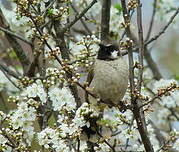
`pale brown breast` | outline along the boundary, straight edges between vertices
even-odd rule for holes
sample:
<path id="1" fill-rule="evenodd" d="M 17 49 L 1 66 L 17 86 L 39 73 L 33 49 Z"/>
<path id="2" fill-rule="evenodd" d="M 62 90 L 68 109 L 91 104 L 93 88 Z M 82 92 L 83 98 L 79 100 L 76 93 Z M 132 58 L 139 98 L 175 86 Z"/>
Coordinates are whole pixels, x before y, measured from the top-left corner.
<path id="1" fill-rule="evenodd" d="M 121 56 L 119 59 L 111 61 L 98 60 L 98 58 L 95 62 L 94 67 L 94 76 L 92 81 L 90 85 L 91 88 L 93 88 L 93 92 L 99 96 L 103 101 L 107 100 L 111 101 L 116 104 L 122 99 L 126 91 L 128 83 L 128 66 L 124 59 Z"/>

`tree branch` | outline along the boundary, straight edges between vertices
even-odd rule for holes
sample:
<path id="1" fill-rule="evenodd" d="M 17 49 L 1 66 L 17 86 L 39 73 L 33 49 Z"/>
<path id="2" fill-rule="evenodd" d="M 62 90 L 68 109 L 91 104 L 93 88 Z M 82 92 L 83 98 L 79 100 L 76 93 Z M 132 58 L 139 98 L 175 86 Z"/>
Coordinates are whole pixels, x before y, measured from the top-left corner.
<path id="1" fill-rule="evenodd" d="M 21 77 L 14 72 L 15 71 L 10 70 L 7 66 L 2 63 L 4 61 L 0 61 L 0 68 L 7 73 L 9 74 L 7 75 L 10 75 L 19 80 L 20 78 Z"/>
<path id="2" fill-rule="evenodd" d="M 138 84 L 138 88 L 137 88 L 140 93 L 141 89 L 142 82 L 143 70 L 143 63 L 144 49 L 144 45 L 143 34 L 142 19 L 141 5 L 140 0 L 138 0 L 138 4 L 139 6 L 137 8 L 137 23 L 138 29 L 139 45 L 139 52 L 138 56 L 139 62 L 141 66 L 140 70 L 139 68 Z"/>
<path id="3" fill-rule="evenodd" d="M 133 55 L 132 46 L 128 48 L 128 52 L 129 66 L 129 77 L 130 83 L 131 95 L 132 101 L 133 99 L 133 94 L 135 86 L 134 83 L 134 72 L 133 65 L 134 67 Z M 129 14 L 126 6 L 126 2 L 125 0 L 121 0 L 121 2 L 123 14 L 124 21 L 126 25 L 125 29 L 128 39 L 129 37 L 132 41 L 133 40 L 133 36 L 132 36 L 130 28 L 130 23 L 128 26 L 128 21 L 130 21 Z"/>
<path id="4" fill-rule="evenodd" d="M 167 87 L 167 88 L 162 90 L 161 93 L 159 93 L 155 95 L 154 96 L 153 98 L 139 107 L 140 108 L 141 108 L 151 103 L 152 103 L 157 99 L 159 99 L 166 94 L 173 91 L 173 90 L 178 89 L 179 89 L 179 87 L 177 85 L 173 84 L 170 85 L 172 86 Z M 154 94 L 153 91 L 152 93 Z"/>
<path id="5" fill-rule="evenodd" d="M 46 16 L 46 15 L 48 11 L 48 9 L 50 9 L 56 1 L 57 0 L 52 0 L 54 1 L 50 1 L 52 2 L 47 6 L 42 14 L 43 17 Z"/>
<path id="6" fill-rule="evenodd" d="M 21 90 L 21 88 L 20 87 L 16 85 L 17 84 L 13 82 L 9 76 L 1 66 L 0 68 L 6 77 L 17 89 Z"/>
<path id="7" fill-rule="evenodd" d="M 175 12 L 171 17 L 169 21 L 168 22 L 158 34 L 153 37 L 148 41 L 145 43 L 145 47 L 146 46 L 152 42 L 158 39 L 161 35 L 165 33 L 165 32 L 173 21 L 174 21 L 175 17 L 179 14 L 179 7 L 178 7 Z"/>
<path id="8" fill-rule="evenodd" d="M 111 4 L 111 0 L 103 0 L 102 6 L 102 10 L 101 23 L 101 40 L 103 41 L 107 41 L 108 39 L 110 27 L 110 12 Z"/>
<path id="9" fill-rule="evenodd" d="M 33 45 L 32 42 L 29 41 L 19 35 L 18 35 L 11 31 L 2 27 L 0 27 L 0 30 L 7 34 L 8 34 L 20 40 L 21 40 L 26 43 L 30 45 L 31 47 Z"/>
<path id="10" fill-rule="evenodd" d="M 133 111 L 134 117 L 137 123 L 138 129 L 139 132 L 143 143 L 146 151 L 154 152 L 152 151 L 154 151 L 149 139 L 147 130 L 144 116 L 143 112 L 139 107 L 139 102 L 140 102 L 134 95 L 134 91 L 135 87 L 134 82 L 134 65 L 132 48 L 129 48 L 128 57 L 129 55 L 129 75 L 130 83 L 131 97 L 131 101 L 134 107 L 133 106 Z M 130 22 L 129 13 L 126 6 L 126 2 L 125 0 L 121 0 L 121 3 L 123 11 L 123 16 L 125 23 L 126 33 L 129 38 L 132 38 L 132 35 L 130 29 Z M 141 54 L 140 60 L 143 64 L 143 57 L 142 59 L 144 49 L 143 38 L 142 34 L 143 35 L 141 27 L 142 26 L 141 19 L 141 8 L 138 8 L 138 20 L 139 40 L 140 38 L 139 42 L 140 56 Z M 138 0 L 138 7 L 140 7 L 140 0 Z M 138 42 L 134 42 L 137 44 L 138 44 Z M 140 79 L 142 78 L 141 76 Z"/>
<path id="11" fill-rule="evenodd" d="M 93 33 L 91 31 L 85 22 L 81 17 L 80 20 L 83 26 L 88 33 L 89 34 L 91 35 Z M 74 11 L 78 16 L 79 14 L 77 10 L 73 4 L 71 4 L 71 6 Z"/>
<path id="12" fill-rule="evenodd" d="M 139 132 L 143 143 L 146 151 L 148 151 L 153 152 L 154 150 L 152 145 L 148 134 L 147 127 L 145 119 L 145 117 L 144 113 L 143 108 L 140 108 L 140 105 L 142 105 L 142 101 L 139 99 L 137 99 L 134 103 L 134 108 L 133 110 L 134 116 L 136 120 Z M 143 65 L 144 47 L 143 33 L 142 20 L 142 13 L 141 8 L 142 4 L 141 4 L 140 0 L 137 0 L 138 4 L 137 11 L 137 22 L 138 28 L 139 46 L 139 62 L 142 68 L 139 69 L 138 84 L 137 83 L 138 87 L 137 87 L 139 94 L 141 91 L 141 89 L 143 78 L 142 79 L 143 73 Z"/>
<path id="13" fill-rule="evenodd" d="M 144 55 L 148 65 L 152 72 L 155 79 L 158 80 L 159 80 L 163 77 L 158 68 L 156 63 L 155 62 L 152 58 L 151 54 L 147 48 L 145 47 Z"/>
<path id="14" fill-rule="evenodd" d="M 67 23 L 67 27 L 66 25 L 62 30 L 63 34 L 65 32 L 73 26 L 77 21 L 81 19 L 92 6 L 96 3 L 97 3 L 97 0 L 93 0 L 80 14 L 75 17 L 75 19 L 68 24 Z"/>

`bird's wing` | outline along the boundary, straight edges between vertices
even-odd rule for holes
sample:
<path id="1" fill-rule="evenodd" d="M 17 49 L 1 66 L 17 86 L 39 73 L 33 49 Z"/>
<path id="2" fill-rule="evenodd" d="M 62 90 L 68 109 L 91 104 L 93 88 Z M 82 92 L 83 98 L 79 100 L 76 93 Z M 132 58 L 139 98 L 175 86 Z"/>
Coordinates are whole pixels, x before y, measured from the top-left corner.
<path id="1" fill-rule="evenodd" d="M 93 79 L 94 75 L 94 63 L 92 67 L 89 71 L 89 74 L 88 72 L 86 83 L 87 81 L 88 87 L 89 87 Z M 85 93 L 85 98 L 86 102 L 90 103 L 89 102 L 88 98 L 88 94 L 86 91 Z"/>

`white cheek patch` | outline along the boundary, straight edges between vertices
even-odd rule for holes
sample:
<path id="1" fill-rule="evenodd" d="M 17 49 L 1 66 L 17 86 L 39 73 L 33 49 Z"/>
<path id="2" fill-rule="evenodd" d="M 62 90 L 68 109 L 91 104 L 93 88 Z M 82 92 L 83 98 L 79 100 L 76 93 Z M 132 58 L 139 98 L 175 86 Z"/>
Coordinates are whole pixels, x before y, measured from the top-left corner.
<path id="1" fill-rule="evenodd" d="M 114 59 L 118 57 L 118 51 L 115 50 L 111 53 L 111 57 Z"/>

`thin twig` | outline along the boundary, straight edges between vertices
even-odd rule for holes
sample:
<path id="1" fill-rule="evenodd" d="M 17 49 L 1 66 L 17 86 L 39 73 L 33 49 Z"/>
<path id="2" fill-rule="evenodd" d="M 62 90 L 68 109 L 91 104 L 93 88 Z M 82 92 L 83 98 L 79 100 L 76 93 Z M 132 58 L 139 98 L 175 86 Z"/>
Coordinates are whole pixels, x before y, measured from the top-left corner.
<path id="1" fill-rule="evenodd" d="M 0 126 L 0 131 L 1 129 L 2 134 L 11 144 L 8 145 L 11 146 L 13 148 L 14 148 L 18 147 L 14 140 L 12 140 L 2 128 L 2 126 Z"/>
<path id="2" fill-rule="evenodd" d="M 106 140 L 104 138 L 96 128 L 96 130 L 97 134 L 101 137 L 102 137 L 104 142 L 111 148 L 112 152 L 116 152 L 116 151 L 114 147 L 110 145 L 110 143 Z"/>
<path id="3" fill-rule="evenodd" d="M 153 74 L 154 78 L 154 79 L 159 80 L 163 77 L 159 70 L 159 67 L 158 69 L 157 65 L 153 59 L 151 55 L 151 51 L 150 53 L 148 49 L 147 48 L 147 47 L 145 47 L 144 55 L 147 63 Z"/>
<path id="4" fill-rule="evenodd" d="M 130 47 L 129 50 L 128 54 L 129 62 L 129 77 L 130 83 L 131 97 L 131 101 L 133 105 L 133 111 L 134 117 L 137 123 L 138 129 L 139 132 L 143 143 L 146 151 L 154 152 L 152 151 L 154 151 L 148 136 L 148 134 L 145 121 L 144 116 L 142 112 L 139 107 L 139 104 L 134 95 L 135 84 L 134 83 L 134 65 L 133 56 L 132 47 Z M 130 23 L 129 13 L 127 9 L 126 2 L 125 0 L 121 0 L 121 3 L 123 11 L 123 16 L 125 23 L 126 29 L 126 33 L 129 38 L 133 40 L 134 37 L 132 35 L 130 29 Z M 140 1 L 138 0 L 139 7 L 140 7 Z M 138 13 L 141 13 L 140 10 L 138 10 Z M 141 49 L 143 47 L 142 44 L 138 45 L 141 46 L 142 46 Z M 137 42 L 133 41 L 137 44 L 139 43 Z M 141 22 L 140 19 L 139 21 Z M 141 8 L 137 8 L 139 9 Z"/>
<path id="5" fill-rule="evenodd" d="M 139 70 L 137 86 L 137 90 L 140 94 L 141 91 L 141 89 L 143 78 L 143 66 L 144 48 L 143 32 L 142 21 L 142 11 L 141 9 L 142 5 L 140 1 L 141 0 L 137 0 L 138 4 L 137 11 L 137 21 L 138 31 L 139 47 L 139 52 L 138 57 L 139 63 L 141 67 Z M 134 108 L 134 114 L 137 113 L 137 110 L 140 114 L 140 118 L 137 118 L 137 115 L 135 115 L 135 118 L 143 120 L 141 122 L 141 127 L 142 128 L 138 127 L 140 132 L 143 143 L 146 150 L 146 151 L 151 150 L 149 151 L 153 151 L 153 148 L 149 138 L 147 134 L 148 134 L 147 127 L 146 128 L 146 123 L 143 109 L 138 108 L 140 104 L 141 106 L 142 102 L 139 98 L 136 102 L 136 104 L 134 104 L 136 108 Z M 136 119 L 137 123 L 139 122 Z M 139 124 L 138 125 L 139 127 Z M 143 134 L 145 135 L 142 135 Z"/>
<path id="6" fill-rule="evenodd" d="M 145 42 L 148 41 L 148 40 L 150 37 L 152 30 L 155 16 L 156 12 L 157 0 L 154 0 L 153 8 L 152 15 L 150 22 L 149 28 L 147 34 L 145 41 Z"/>
<path id="7" fill-rule="evenodd" d="M 20 76 L 13 71 L 8 68 L 7 66 L 2 63 L 2 61 L 0 61 L 0 68 L 4 71 L 8 73 L 8 75 L 10 75 L 19 80 L 20 78 Z"/>
<path id="8" fill-rule="evenodd" d="M 6 33 L 7 34 L 8 34 L 20 40 L 21 40 L 26 43 L 32 46 L 33 45 L 32 42 L 31 42 L 27 40 L 23 37 L 17 34 L 16 34 L 13 32 L 5 28 L 1 27 L 0 26 L 0 30 Z"/>
<path id="9" fill-rule="evenodd" d="M 85 22 L 81 17 L 80 20 L 83 26 L 86 30 L 88 33 L 89 34 L 91 35 L 93 33 L 91 31 Z M 77 10 L 73 4 L 71 4 L 72 9 L 73 9 L 76 14 L 76 15 L 80 15 L 79 14 Z"/>
<path id="10" fill-rule="evenodd" d="M 134 64 L 133 58 L 132 45 L 128 50 L 129 67 L 129 77 L 131 92 L 131 97 L 133 101 L 133 94 L 135 86 L 134 85 L 134 72 L 133 68 Z M 123 9 L 123 15 L 124 21 L 127 26 L 125 29 L 127 36 L 128 37 L 131 39 L 132 39 L 132 36 L 130 28 L 130 23 L 128 26 L 128 21 L 130 20 L 129 17 L 128 11 L 127 9 L 126 2 L 125 0 L 121 0 L 121 4 Z"/>
<path id="11" fill-rule="evenodd" d="M 56 1 L 57 0 L 52 0 L 54 1 L 50 1 L 52 2 L 47 6 L 42 14 L 42 16 L 45 16 L 48 11 L 48 9 L 50 9 Z"/>
<path id="12" fill-rule="evenodd" d="M 80 140 L 81 139 L 77 138 L 77 152 L 80 152 Z"/>
<path id="13" fill-rule="evenodd" d="M 64 27 L 62 31 L 64 33 L 65 32 L 73 26 L 77 21 L 81 19 L 92 6 L 96 3 L 97 3 L 97 0 L 93 0 L 80 14 L 75 17 L 75 19 L 68 24 L 66 24 L 68 25 Z"/>
<path id="14" fill-rule="evenodd" d="M 144 50 L 144 46 L 143 33 L 142 20 L 142 16 L 141 7 L 140 0 L 138 0 L 138 4 L 139 6 L 137 8 L 137 23 L 138 29 L 139 45 L 139 52 L 138 56 L 139 60 L 139 63 L 141 67 L 139 70 L 138 83 L 138 89 L 137 87 L 139 94 L 141 91 L 142 82 L 143 70 L 143 62 Z"/>
<path id="15" fill-rule="evenodd" d="M 128 145 L 130 137 L 129 139 L 129 137 L 126 139 L 125 150 L 127 150 L 127 147 L 130 145 Z M 129 126 L 129 130 L 131 130 L 134 120 L 134 118 L 133 116 L 131 122 Z"/>
<path id="16" fill-rule="evenodd" d="M 171 17 L 167 24 L 163 27 L 161 31 L 153 37 L 148 41 L 145 43 L 145 46 L 158 39 L 161 35 L 165 33 L 165 32 L 172 23 L 177 15 L 179 14 L 179 7 L 178 7 L 175 12 Z"/>
<path id="17" fill-rule="evenodd" d="M 22 90 L 20 87 L 16 85 L 17 84 L 13 82 L 9 76 L 5 71 L 6 70 L 3 70 L 0 66 L 0 68 L 6 77 L 17 89 Z"/>
<path id="18" fill-rule="evenodd" d="M 122 34 L 121 38 L 119 40 L 119 44 L 121 42 L 126 34 L 126 32 L 125 30 Z M 130 22 L 135 11 L 133 9 L 132 12 L 130 14 Z"/>
<path id="19" fill-rule="evenodd" d="M 163 27 L 161 31 L 152 38 L 146 42 L 145 41 L 145 46 L 144 44 L 145 48 L 144 55 L 150 69 L 151 69 L 155 79 L 158 80 L 159 80 L 163 77 L 158 68 L 156 64 L 152 58 L 151 53 L 148 51 L 147 46 L 149 44 L 155 40 L 156 40 L 166 31 L 169 26 L 173 21 L 176 16 L 177 16 L 179 12 L 179 8 L 178 8 L 170 19 L 167 24 Z M 140 48 L 136 48 L 137 51 Z"/>
<path id="20" fill-rule="evenodd" d="M 154 96 L 153 98 L 139 107 L 140 108 L 141 108 L 151 103 L 152 103 L 157 99 L 159 99 L 164 95 L 169 92 L 174 91 L 172 90 L 177 89 L 179 88 L 175 85 L 171 85 L 173 86 L 167 88 L 163 90 L 162 91 L 162 92 L 155 95 Z"/>
<path id="21" fill-rule="evenodd" d="M 171 139 L 167 140 L 158 150 L 155 151 L 158 152 L 159 152 L 165 148 L 171 141 Z"/>

